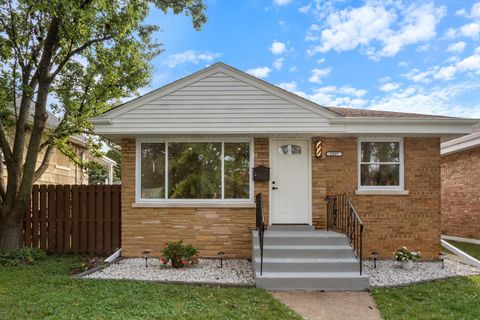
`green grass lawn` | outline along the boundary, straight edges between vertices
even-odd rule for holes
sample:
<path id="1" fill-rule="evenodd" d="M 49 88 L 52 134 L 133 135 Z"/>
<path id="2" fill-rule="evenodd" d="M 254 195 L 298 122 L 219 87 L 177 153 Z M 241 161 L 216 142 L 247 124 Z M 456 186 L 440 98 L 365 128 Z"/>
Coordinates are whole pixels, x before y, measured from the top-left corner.
<path id="1" fill-rule="evenodd" d="M 0 267 L 0 319 L 301 319 L 298 315 L 275 299 L 267 292 L 259 289 L 241 288 L 222 288 L 183 286 L 131 281 L 84 280 L 71 278 L 68 274 L 69 268 L 77 263 L 78 258 L 53 256 L 32 265 L 26 265 L 14 267 Z"/>
<path id="2" fill-rule="evenodd" d="M 433 319 L 437 320 L 448 319 L 476 319 L 480 319 L 480 276 L 473 276 L 471 277 L 460 277 L 420 284 L 412 285 L 406 287 L 374 289 L 372 293 L 381 312 L 384 318 L 388 320 L 393 319 Z"/>
<path id="3" fill-rule="evenodd" d="M 480 259 L 480 245 L 470 243 L 448 240 L 447 242 L 451 244 L 459 249 L 477 259 Z"/>

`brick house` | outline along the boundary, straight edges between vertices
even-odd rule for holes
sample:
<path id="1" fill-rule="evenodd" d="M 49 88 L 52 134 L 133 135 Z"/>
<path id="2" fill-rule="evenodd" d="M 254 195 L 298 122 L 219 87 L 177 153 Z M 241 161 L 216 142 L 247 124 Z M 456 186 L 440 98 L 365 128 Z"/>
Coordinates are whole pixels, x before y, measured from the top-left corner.
<path id="1" fill-rule="evenodd" d="M 257 270 L 258 241 L 256 233 L 252 234 L 256 224 L 255 194 L 262 194 L 264 219 L 268 227 L 265 237 L 265 269 L 274 268 L 279 259 L 291 254 L 292 267 L 303 267 L 296 258 L 323 257 L 307 261 L 316 267 L 331 272 L 339 270 L 352 261 L 337 244 L 345 241 L 330 231 L 343 222 L 338 220 L 342 205 L 337 195 L 346 195 L 363 223 L 362 245 L 364 257 L 376 250 L 383 258 L 391 258 L 394 251 L 402 245 L 420 251 L 427 260 L 437 257 L 440 247 L 440 140 L 442 136 L 462 135 L 470 132 L 473 120 L 437 116 L 328 107 L 324 107 L 221 63 L 216 64 L 117 107 L 91 120 L 97 134 L 119 143 L 122 149 L 122 255 L 139 256 L 145 249 L 157 254 L 163 242 L 181 239 L 198 247 L 202 256 L 215 256 L 220 250 L 233 257 L 253 257 Z M 340 289 L 360 289 L 365 287 L 363 280 L 353 285 L 354 278 L 327 276 L 330 280 L 335 278 L 335 285 L 327 284 L 322 273 L 312 280 L 310 276 L 292 280 L 289 284 L 265 283 L 259 285 L 267 288 Z M 269 167 L 269 176 L 264 174 L 262 166 Z"/>
<path id="2" fill-rule="evenodd" d="M 480 125 L 474 126 L 474 133 L 442 143 L 441 148 L 442 168 L 442 233 L 450 236 L 480 240 Z"/>
<path id="3" fill-rule="evenodd" d="M 51 156 L 48 167 L 46 170 L 35 183 L 38 184 L 52 184 L 56 185 L 67 184 L 72 184 L 85 185 L 89 183 L 87 171 L 56 147 Z M 89 150 L 88 141 L 84 136 L 79 135 L 75 135 L 70 137 L 69 141 L 70 147 L 80 161 L 85 162 L 92 160 L 96 161 L 108 171 L 108 178 L 105 184 L 113 184 L 113 167 L 117 164 L 113 160 L 105 156 L 98 158 L 93 157 Z M 59 123 L 59 119 L 49 111 L 46 126 L 47 129 L 54 129 Z M 1 177 L 6 181 L 7 176 L 6 164 L 2 156 L 3 161 L 0 165 L 4 166 Z M 37 160 L 37 167 L 41 165 L 45 152 L 44 150 L 41 150 Z M 7 137 L 12 144 L 14 137 L 13 132 L 7 132 Z M 27 132 L 27 141 L 30 139 L 29 132 Z M 31 108 L 35 107 L 32 104 Z"/>

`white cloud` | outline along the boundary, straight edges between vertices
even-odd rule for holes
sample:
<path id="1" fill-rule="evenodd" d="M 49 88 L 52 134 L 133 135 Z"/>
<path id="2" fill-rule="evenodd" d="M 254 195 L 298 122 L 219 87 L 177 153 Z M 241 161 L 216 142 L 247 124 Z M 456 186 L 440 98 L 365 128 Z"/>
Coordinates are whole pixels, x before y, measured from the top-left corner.
<path id="1" fill-rule="evenodd" d="M 186 51 L 168 56 L 161 64 L 173 68 L 180 64 L 189 63 L 198 64 L 202 62 L 210 63 L 222 55 L 219 53 L 202 52 L 198 52 L 193 50 L 188 50 Z"/>
<path id="2" fill-rule="evenodd" d="M 309 79 L 309 82 L 316 83 L 321 83 L 322 79 L 328 76 L 330 73 L 332 69 L 329 67 L 321 69 L 314 69 L 311 71 L 311 75 Z"/>
<path id="3" fill-rule="evenodd" d="M 258 78 L 267 78 L 269 75 L 271 71 L 272 70 L 268 67 L 257 67 L 259 68 L 248 69 L 246 72 Z"/>
<path id="4" fill-rule="evenodd" d="M 430 71 L 422 71 L 416 68 L 415 68 L 413 69 L 412 69 L 408 72 L 402 75 L 403 76 L 408 79 L 416 83 L 427 83 L 431 82 L 431 81 L 430 77 L 431 73 Z"/>
<path id="5" fill-rule="evenodd" d="M 273 41 L 272 46 L 271 44 L 270 50 L 273 54 L 278 55 L 283 54 L 286 50 L 286 46 L 284 43 L 277 41 Z"/>
<path id="6" fill-rule="evenodd" d="M 480 83 L 462 83 L 448 86 L 436 87 L 429 90 L 422 89 L 417 86 L 406 88 L 398 92 L 394 92 L 389 95 L 372 99 L 368 106 L 368 109 L 403 112 L 410 112 L 427 114 L 450 115 L 465 117 L 480 117 L 480 106 L 466 106 L 457 102 L 457 98 L 463 94 L 480 89 Z"/>
<path id="7" fill-rule="evenodd" d="M 273 0 L 275 4 L 282 6 L 285 6 L 289 4 L 292 0 Z"/>
<path id="8" fill-rule="evenodd" d="M 480 2 L 478 2 L 474 4 L 473 5 L 469 13 L 465 8 L 463 8 L 461 9 L 456 11 L 455 14 L 455 15 L 473 19 L 478 18 L 480 18 Z"/>
<path id="9" fill-rule="evenodd" d="M 361 108 L 367 105 L 368 101 L 362 97 L 368 92 L 366 90 L 358 89 L 348 86 L 337 87 L 335 86 L 327 86 L 315 89 L 312 94 L 305 95 L 306 98 L 311 100 L 321 105 L 329 106 L 348 107 Z"/>
<path id="10" fill-rule="evenodd" d="M 291 92 L 293 92 L 297 90 L 297 86 L 296 82 L 293 81 L 291 82 L 282 83 L 278 84 L 279 87 Z"/>
<path id="11" fill-rule="evenodd" d="M 307 5 L 301 7 L 297 10 L 301 13 L 306 14 L 310 11 L 311 7 L 311 4 L 307 4 Z"/>
<path id="12" fill-rule="evenodd" d="M 344 86 L 340 87 L 334 86 L 328 86 L 316 88 L 310 93 L 298 90 L 296 83 L 285 83 L 278 85 L 296 94 L 321 105 L 328 106 L 350 107 L 361 108 L 366 106 L 368 102 L 364 97 L 368 91 L 362 89 L 358 89 L 350 86 Z"/>
<path id="13" fill-rule="evenodd" d="M 436 36 L 436 28 L 440 20 L 445 14 L 445 6 L 436 7 L 432 2 L 420 5 L 414 4 L 407 7 L 394 2 L 382 2 L 368 1 L 365 5 L 355 8 L 348 8 L 343 10 L 331 12 L 326 19 L 326 27 L 321 27 L 314 23 L 307 33 L 306 39 L 310 41 L 317 41 L 321 43 L 309 50 L 309 54 L 327 52 L 333 50 L 338 52 L 352 50 L 360 47 L 364 53 L 375 59 L 395 55 L 405 46 L 427 41 Z"/>
<path id="14" fill-rule="evenodd" d="M 289 68 L 289 71 L 292 72 L 296 71 L 298 68 L 295 66 L 293 66 Z"/>
<path id="15" fill-rule="evenodd" d="M 471 22 L 473 23 L 466 24 L 461 27 L 460 28 L 459 30 L 460 34 L 466 37 L 469 37 L 476 40 L 479 38 L 480 30 L 480 23 L 475 22 Z"/>
<path id="16" fill-rule="evenodd" d="M 458 59 L 452 58 L 446 60 L 452 62 L 450 65 L 440 66 L 435 66 L 428 68 L 425 72 L 415 68 L 404 74 L 402 76 L 416 83 L 429 83 L 433 80 L 445 80 L 445 81 L 454 79 L 458 74 L 463 73 L 471 74 L 476 75 L 480 75 L 480 52 L 475 51 L 475 53 L 463 59 Z"/>
<path id="17" fill-rule="evenodd" d="M 455 78 L 458 73 L 471 72 L 477 75 L 480 75 L 480 53 L 476 53 L 471 55 L 451 65 L 439 68 L 433 68 L 432 74 L 435 79 L 448 80 Z"/>
<path id="18" fill-rule="evenodd" d="M 401 86 L 397 83 L 393 82 L 389 82 L 382 84 L 379 89 L 382 91 L 387 92 L 389 92 L 397 89 Z"/>
<path id="19" fill-rule="evenodd" d="M 455 43 L 454 43 L 448 46 L 447 51 L 450 52 L 455 53 L 459 53 L 463 52 L 466 46 L 466 43 L 462 41 L 460 41 Z"/>
<path id="20" fill-rule="evenodd" d="M 278 58 L 273 61 L 273 65 L 274 69 L 278 71 L 282 69 L 283 65 L 285 59 L 283 58 Z"/>

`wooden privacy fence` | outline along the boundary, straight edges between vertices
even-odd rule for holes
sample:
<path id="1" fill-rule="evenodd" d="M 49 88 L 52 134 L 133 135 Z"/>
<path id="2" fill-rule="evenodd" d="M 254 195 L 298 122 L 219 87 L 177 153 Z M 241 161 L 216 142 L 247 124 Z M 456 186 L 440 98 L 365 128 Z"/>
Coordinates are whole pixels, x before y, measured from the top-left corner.
<path id="1" fill-rule="evenodd" d="M 96 255 L 110 254 L 120 247 L 121 215 L 121 207 L 120 202 L 121 190 L 119 185 L 34 185 L 31 200 L 31 210 L 26 213 L 24 222 L 24 245 L 30 247 L 36 247 L 51 253 L 74 253 Z"/>

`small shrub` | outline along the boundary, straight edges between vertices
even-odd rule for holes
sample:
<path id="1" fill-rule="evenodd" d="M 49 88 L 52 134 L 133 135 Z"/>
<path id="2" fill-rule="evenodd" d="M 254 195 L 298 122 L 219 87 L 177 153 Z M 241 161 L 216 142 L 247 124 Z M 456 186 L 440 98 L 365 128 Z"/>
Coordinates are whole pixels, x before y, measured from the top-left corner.
<path id="1" fill-rule="evenodd" d="M 0 252 L 0 265 L 5 266 L 13 266 L 21 264 L 32 264 L 38 261 L 45 260 L 47 256 L 44 252 L 37 248 L 31 248 L 25 247 L 18 250 L 12 251 L 8 251 Z"/>
<path id="2" fill-rule="evenodd" d="M 185 244 L 181 241 L 176 242 L 166 242 L 164 246 L 161 250 L 162 257 L 160 259 L 164 266 L 170 264 L 174 268 L 181 268 L 198 263 L 198 259 L 197 254 L 198 254 L 198 250 L 190 244 Z"/>
<path id="3" fill-rule="evenodd" d="M 420 258 L 421 257 L 421 253 L 419 252 L 411 252 L 405 247 L 401 247 L 403 248 L 399 248 L 394 254 L 394 257 L 396 261 L 414 261 Z"/>

